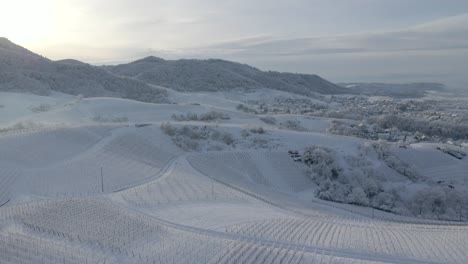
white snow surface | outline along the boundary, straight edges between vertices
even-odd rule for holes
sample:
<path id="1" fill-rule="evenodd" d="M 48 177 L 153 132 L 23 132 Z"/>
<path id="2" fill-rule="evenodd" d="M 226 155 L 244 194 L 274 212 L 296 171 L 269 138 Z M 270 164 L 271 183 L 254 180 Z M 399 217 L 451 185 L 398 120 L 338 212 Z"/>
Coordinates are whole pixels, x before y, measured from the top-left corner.
<path id="1" fill-rule="evenodd" d="M 258 116 L 236 111 L 236 106 L 248 97 L 265 96 L 262 92 L 245 96 L 235 92 L 192 94 L 172 92 L 168 95 L 175 104 L 151 104 L 116 98 L 94 98 L 84 99 L 56 94 L 48 97 L 0 92 L 0 158 L 0 263 L 331 263 L 468 263 L 468 225 L 464 222 L 449 222 L 408 217 L 363 207 L 319 200 L 313 195 L 317 187 L 304 172 L 306 168 L 287 155 L 289 149 L 301 149 L 308 145 L 318 145 L 332 148 L 339 153 L 354 153 L 365 140 L 325 133 L 330 121 L 324 118 L 308 118 L 298 115 L 278 115 L 277 120 L 298 119 L 306 131 L 294 131 L 260 121 Z M 399 157 L 410 163 L 423 175 L 435 181 L 442 180 L 462 185 L 468 171 L 468 159 L 457 160 L 429 144 L 413 144 L 409 148 L 393 150 Z M 189 151 L 181 149 L 159 127 L 168 120 L 176 126 L 199 126 L 230 133 L 235 140 L 218 151 Z M 211 110 L 227 113 L 231 119 L 209 122 L 193 121 L 179 122 L 172 120 L 172 114 L 205 113 Z M 261 125 L 267 132 L 261 136 L 252 132 L 246 138 L 241 135 Z M 389 184 L 401 183 L 403 177 L 399 174 L 388 180 Z M 38 112 L 30 109 L 41 104 L 50 106 Z M 376 167 L 383 166 L 375 157 L 370 157 Z M 208 138 L 206 144 L 224 144 Z"/>

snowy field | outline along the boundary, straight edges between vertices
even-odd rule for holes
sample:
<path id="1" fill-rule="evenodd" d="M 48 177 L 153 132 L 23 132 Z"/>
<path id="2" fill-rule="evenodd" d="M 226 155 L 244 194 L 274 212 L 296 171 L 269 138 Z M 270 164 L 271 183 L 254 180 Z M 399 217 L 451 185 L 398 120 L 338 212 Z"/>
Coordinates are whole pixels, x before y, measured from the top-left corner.
<path id="1" fill-rule="evenodd" d="M 259 90 L 249 94 L 237 92 L 187 93 L 169 91 L 170 104 L 151 104 L 116 98 L 85 98 L 56 94 L 45 96 L 0 92 L 0 263 L 213 263 L 437 263 L 468 263 L 468 209 L 444 195 L 447 208 L 424 202 L 398 207 L 420 190 L 434 186 L 448 193 L 452 190 L 462 190 L 468 186 L 468 157 L 462 156 L 468 149 L 445 144 L 416 143 L 403 147 L 393 144 L 387 146 L 372 140 L 327 133 L 334 119 L 330 117 L 313 117 L 295 113 L 252 113 L 238 106 L 249 100 L 275 101 L 275 97 L 292 97 L 301 101 L 303 97 L 286 93 Z M 326 165 L 337 170 L 330 175 L 346 182 L 333 185 L 337 188 L 351 188 L 351 193 L 338 203 L 324 198 L 326 188 L 317 182 L 323 169 L 320 162 L 307 163 L 308 157 L 334 157 L 338 160 Z M 357 190 L 368 192 L 373 186 L 364 186 L 361 180 L 364 176 L 375 181 L 381 199 L 363 200 Z M 313 103 L 325 104 L 326 98 L 318 98 Z M 329 188 L 325 194 L 341 194 Z M 308 146 L 320 146 L 308 153 Z"/>

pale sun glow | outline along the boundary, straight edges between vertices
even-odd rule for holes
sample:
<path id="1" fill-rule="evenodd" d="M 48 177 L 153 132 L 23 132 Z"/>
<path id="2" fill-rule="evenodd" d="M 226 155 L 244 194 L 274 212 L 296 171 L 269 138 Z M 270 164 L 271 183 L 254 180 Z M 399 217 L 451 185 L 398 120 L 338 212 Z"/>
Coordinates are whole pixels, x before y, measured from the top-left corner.
<path id="1" fill-rule="evenodd" d="M 51 37 L 54 31 L 55 12 L 53 2 L 48 0 L 42 1 L 14 0 L 0 0 L 0 35 L 8 38 L 22 45 L 31 46 L 36 46 L 39 42 L 43 42 Z"/>

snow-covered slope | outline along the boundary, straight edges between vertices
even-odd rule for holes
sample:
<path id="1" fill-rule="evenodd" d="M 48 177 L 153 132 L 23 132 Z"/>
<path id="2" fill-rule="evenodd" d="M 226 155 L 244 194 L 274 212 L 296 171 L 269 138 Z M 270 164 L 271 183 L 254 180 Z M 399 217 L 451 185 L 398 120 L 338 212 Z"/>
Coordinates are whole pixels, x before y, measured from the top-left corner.
<path id="1" fill-rule="evenodd" d="M 399 156 L 401 157 L 409 163 L 415 166 L 421 174 L 436 182 L 442 182 L 439 184 L 456 186 L 464 183 L 465 185 L 468 181 L 468 159 L 465 158 L 459 159 L 441 151 L 440 148 L 444 146 L 441 144 L 420 143 L 411 145 L 409 148 L 398 150 Z M 461 149 L 453 146 L 450 146 L 451 149 Z"/>
<path id="2" fill-rule="evenodd" d="M 22 94 L 0 93 L 0 118 L 2 126 L 0 133 L 0 263 L 311 263 L 467 263 L 468 225 L 464 222 L 450 222 L 403 216 L 366 207 L 320 200 L 314 196 L 318 187 L 307 172 L 308 168 L 287 150 L 301 150 L 310 144 L 334 149 L 345 166 L 348 155 L 360 153 L 358 164 L 376 168 L 387 185 L 409 184 L 409 179 L 386 165 L 372 149 L 361 149 L 371 141 L 351 137 L 327 134 L 325 129 L 331 120 L 324 118 L 310 118 L 297 114 L 276 116 L 276 123 L 261 121 L 259 115 L 239 111 L 235 108 L 245 97 L 229 92 L 187 94 L 170 91 L 169 95 L 176 104 L 152 104 L 117 98 L 81 98 L 59 95 L 48 97 Z M 424 173 L 436 168 L 451 168 L 461 173 L 467 160 L 459 160 L 439 149 L 448 145 L 412 144 L 405 149 L 394 146 L 389 153 L 407 161 L 428 178 L 434 177 Z M 199 119 L 210 110 L 227 115 L 229 119 Z M 293 119 L 300 122 L 305 129 L 298 131 L 281 124 Z M 179 139 L 202 145 L 197 149 L 181 149 Z M 174 119 L 172 114 L 190 116 L 190 120 Z M 463 185 L 461 178 L 454 184 Z M 359 171 L 343 168 L 355 174 Z M 19 123 L 30 126 L 14 126 Z"/>
<path id="3" fill-rule="evenodd" d="M 168 61 L 154 57 L 149 57 L 127 64 L 123 64 L 115 66 L 106 66 L 105 68 L 113 73 L 134 78 L 156 85 L 173 88 L 179 91 L 189 91 L 193 92 L 208 91 L 226 91 L 238 89 L 245 90 L 249 90 L 265 88 L 284 91 L 309 96 L 316 93 L 331 94 L 347 93 L 347 90 L 327 81 L 316 75 L 299 74 L 272 72 L 264 72 L 250 66 L 222 60 L 186 60 Z"/>
<path id="4" fill-rule="evenodd" d="M 0 38 L 0 91 L 17 91 L 29 93 L 44 94 L 48 94 L 52 91 L 75 95 L 82 95 L 87 97 L 96 96 L 107 96 L 127 98 L 148 102 L 167 102 L 165 90 L 154 87 L 140 81 L 135 80 L 114 75 L 100 68 L 86 64 L 78 63 L 70 63 L 70 61 L 55 62 L 31 52 L 11 42 L 5 38 Z"/>

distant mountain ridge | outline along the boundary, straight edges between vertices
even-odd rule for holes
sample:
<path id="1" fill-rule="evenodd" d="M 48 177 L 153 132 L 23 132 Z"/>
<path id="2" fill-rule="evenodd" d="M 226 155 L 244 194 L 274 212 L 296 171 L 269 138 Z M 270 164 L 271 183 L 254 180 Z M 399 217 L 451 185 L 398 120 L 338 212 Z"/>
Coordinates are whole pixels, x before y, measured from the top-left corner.
<path id="1" fill-rule="evenodd" d="M 124 98 L 147 102 L 167 102 L 167 91 L 163 89 L 153 87 L 144 82 L 129 78 L 114 75 L 104 69 L 74 60 L 67 60 L 55 62 L 34 53 L 20 46 L 13 43 L 5 38 L 0 38 L 0 91 L 8 91 L 25 92 L 45 95 L 53 91 L 76 95 L 80 94 L 89 97 L 104 96 Z"/>
<path id="2" fill-rule="evenodd" d="M 253 89 L 264 88 L 289 92 L 302 95 L 309 96 L 315 93 L 328 94 L 336 94 L 349 93 L 349 90 L 334 84 L 316 75 L 305 74 L 283 73 L 270 71 L 266 72 L 248 65 L 218 59 L 198 60 L 194 59 L 166 60 L 151 56 L 146 58 L 126 64 L 122 64 L 114 66 L 103 66 L 104 68 L 113 73 L 124 76 L 130 77 L 156 85 L 167 87 L 180 91 L 187 91 L 191 92 L 204 91 L 226 91 L 234 89 Z"/>
<path id="3" fill-rule="evenodd" d="M 444 85 L 437 83 L 422 83 L 400 84 L 376 83 L 345 83 L 335 84 L 324 79 L 317 75 L 263 71 L 249 65 L 218 59 L 199 60 L 195 59 L 167 60 L 151 56 L 130 63 L 111 66 L 95 66 L 73 59 L 53 61 L 32 52 L 0 36 L 0 91 L 8 91 L 27 92 L 44 95 L 54 91 L 75 95 L 81 94 L 87 97 L 103 96 L 124 98 L 147 102 L 168 102 L 166 90 L 154 86 L 161 86 L 184 92 L 221 91 L 267 89 L 277 90 L 307 96 L 314 96 L 318 94 L 357 94 L 375 96 L 410 97 L 423 97 L 430 91 L 444 91 Z"/>
<path id="4" fill-rule="evenodd" d="M 403 84 L 381 83 L 339 83 L 339 85 L 348 89 L 351 93 L 355 93 L 364 95 L 375 96 L 388 96 L 397 97 L 412 98 L 424 97 L 428 92 L 433 91 L 441 92 L 446 89 L 445 85 L 438 83 L 411 83 Z"/>

